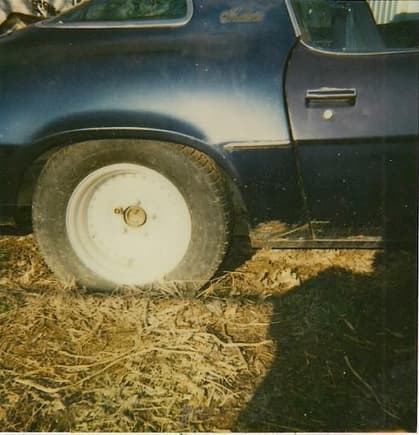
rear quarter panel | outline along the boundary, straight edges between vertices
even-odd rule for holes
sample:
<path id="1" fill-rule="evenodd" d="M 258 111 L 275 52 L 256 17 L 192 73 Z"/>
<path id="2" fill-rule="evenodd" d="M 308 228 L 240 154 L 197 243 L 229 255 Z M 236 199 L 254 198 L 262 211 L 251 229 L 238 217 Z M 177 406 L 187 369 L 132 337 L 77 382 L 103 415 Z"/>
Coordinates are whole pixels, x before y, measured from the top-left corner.
<path id="1" fill-rule="evenodd" d="M 249 150 L 226 151 L 224 146 L 233 143 L 244 143 L 257 150 L 265 144 L 289 143 L 290 138 L 284 96 L 283 80 L 287 59 L 295 40 L 284 1 L 196 0 L 192 22 L 180 28 L 88 29 L 30 28 L 3 38 L 0 42 L 1 105 L 0 110 L 0 149 L 12 150 L 7 167 L 14 169 L 3 176 L 10 188 L 1 192 L 0 204 L 14 204 L 19 181 L 25 169 L 37 155 L 52 146 L 59 146 L 80 139 L 116 136 L 154 136 L 162 139 L 186 142 L 210 154 L 230 175 L 239 186 L 253 221 L 261 221 L 261 210 L 269 210 L 269 218 L 282 218 L 283 212 L 300 206 L 291 146 L 276 153 L 263 151 L 255 157 Z M 260 189 L 264 189 L 264 195 L 260 196 Z"/>

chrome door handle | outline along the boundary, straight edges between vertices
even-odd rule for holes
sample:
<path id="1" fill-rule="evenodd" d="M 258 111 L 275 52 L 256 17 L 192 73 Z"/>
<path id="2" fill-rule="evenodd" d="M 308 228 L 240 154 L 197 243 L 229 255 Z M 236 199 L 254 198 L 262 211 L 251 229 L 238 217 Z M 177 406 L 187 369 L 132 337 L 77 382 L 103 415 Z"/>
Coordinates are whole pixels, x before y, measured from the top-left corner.
<path id="1" fill-rule="evenodd" d="M 351 105 L 355 104 L 357 93 L 356 89 L 352 88 L 336 88 L 322 87 L 322 88 L 311 90 L 307 90 L 305 97 L 306 104 L 327 103 L 342 103 Z"/>

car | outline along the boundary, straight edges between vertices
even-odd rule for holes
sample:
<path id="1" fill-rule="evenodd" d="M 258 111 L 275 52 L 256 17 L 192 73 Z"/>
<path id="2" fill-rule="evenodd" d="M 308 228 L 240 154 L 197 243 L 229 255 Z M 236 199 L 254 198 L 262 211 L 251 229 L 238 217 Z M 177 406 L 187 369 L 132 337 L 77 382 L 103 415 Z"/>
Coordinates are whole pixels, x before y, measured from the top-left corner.
<path id="1" fill-rule="evenodd" d="M 383 18 L 373 9 L 381 2 L 325 0 L 89 0 L 59 15 L 0 37 L 0 219 L 3 234 L 33 230 L 46 263 L 62 281 L 76 281 L 87 288 L 107 290 L 126 286 L 147 288 L 175 283 L 188 289 L 200 288 L 217 272 L 234 236 L 242 236 L 256 248 L 380 248 L 396 243 L 417 243 L 418 79 L 419 58 L 418 17 L 414 2 L 400 2 L 413 7 Z"/>

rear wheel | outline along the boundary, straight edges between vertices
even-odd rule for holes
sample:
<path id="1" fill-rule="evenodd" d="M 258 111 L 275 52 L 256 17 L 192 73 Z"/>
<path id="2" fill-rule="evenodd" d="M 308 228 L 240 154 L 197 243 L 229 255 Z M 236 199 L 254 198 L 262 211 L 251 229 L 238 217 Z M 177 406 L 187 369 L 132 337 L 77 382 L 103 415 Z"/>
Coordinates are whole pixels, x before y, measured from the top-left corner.
<path id="1" fill-rule="evenodd" d="M 198 288 L 211 278 L 223 259 L 229 242 L 230 218 L 229 206 L 223 176 L 211 160 L 198 151 L 178 145 L 152 141 L 104 140 L 77 144 L 58 151 L 48 161 L 39 177 L 33 200 L 33 220 L 35 235 L 48 265 L 63 281 L 73 280 L 89 288 L 108 289 L 123 286 L 147 286 L 174 282 L 188 288 Z"/>

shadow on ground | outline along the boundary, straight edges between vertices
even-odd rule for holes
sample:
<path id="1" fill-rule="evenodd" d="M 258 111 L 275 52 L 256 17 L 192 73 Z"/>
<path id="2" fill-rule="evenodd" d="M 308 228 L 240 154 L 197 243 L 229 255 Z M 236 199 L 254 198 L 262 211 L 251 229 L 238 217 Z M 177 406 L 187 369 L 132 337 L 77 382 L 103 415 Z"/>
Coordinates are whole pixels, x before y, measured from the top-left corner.
<path id="1" fill-rule="evenodd" d="M 402 252 L 377 253 L 374 264 L 374 273 L 356 274 L 341 268 L 331 267 L 281 296 L 271 298 L 274 306 L 270 329 L 270 334 L 277 346 L 275 358 L 268 374 L 258 387 L 252 399 L 241 413 L 234 429 L 238 431 L 384 431 L 399 430 L 416 431 L 417 339 L 417 304 L 416 255 Z"/>
<path id="2" fill-rule="evenodd" d="M 144 432 L 271 431 L 411 431 L 416 430 L 416 397 L 417 313 L 416 254 L 398 251 L 382 253 L 354 250 L 262 250 L 255 253 L 246 242 L 233 247 L 223 267 L 230 272 L 221 275 L 197 298 L 162 295 L 116 294 L 90 294 L 80 289 L 64 289 L 42 262 L 32 236 L 0 239 L 0 319 L 1 327 L 0 354 L 0 427 L 12 431 Z"/>

